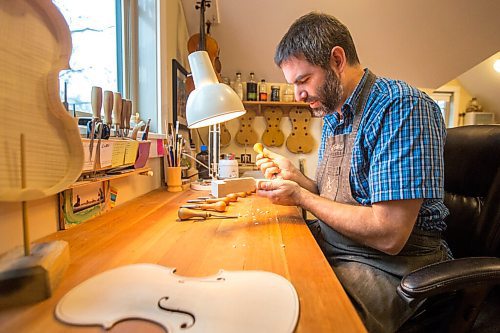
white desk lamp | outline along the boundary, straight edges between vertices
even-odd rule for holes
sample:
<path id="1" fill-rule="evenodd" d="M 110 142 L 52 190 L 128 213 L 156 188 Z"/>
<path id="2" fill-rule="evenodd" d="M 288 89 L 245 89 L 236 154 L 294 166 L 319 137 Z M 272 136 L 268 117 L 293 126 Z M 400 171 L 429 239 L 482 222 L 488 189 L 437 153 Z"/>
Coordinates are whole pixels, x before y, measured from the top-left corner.
<path id="1" fill-rule="evenodd" d="M 195 89 L 188 97 L 186 108 L 186 115 L 188 128 L 196 128 L 210 126 L 209 135 L 209 172 L 213 180 L 217 179 L 218 172 L 220 137 L 220 123 L 226 121 L 236 118 L 246 113 L 242 102 L 234 90 L 226 84 L 219 82 L 206 51 L 198 51 L 190 54 L 188 58 L 192 73 Z"/>

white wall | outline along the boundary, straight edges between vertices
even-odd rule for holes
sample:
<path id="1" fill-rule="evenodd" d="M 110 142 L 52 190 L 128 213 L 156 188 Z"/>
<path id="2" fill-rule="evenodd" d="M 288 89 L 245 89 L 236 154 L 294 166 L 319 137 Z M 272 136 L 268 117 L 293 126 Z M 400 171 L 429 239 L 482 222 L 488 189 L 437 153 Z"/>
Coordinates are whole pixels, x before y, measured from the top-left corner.
<path id="1" fill-rule="evenodd" d="M 317 152 L 320 143 L 321 135 L 322 122 L 321 118 L 312 118 L 309 129 L 310 132 L 315 141 L 315 145 L 311 153 L 305 154 L 294 154 L 289 151 L 286 146 L 286 139 L 291 132 L 292 127 L 288 117 L 283 117 L 280 124 L 280 127 L 284 134 L 285 138 L 285 143 L 280 147 L 265 147 L 288 158 L 298 167 L 299 165 L 299 159 L 304 158 L 305 160 L 305 175 L 314 179 L 318 157 Z M 231 144 L 227 147 L 221 149 L 221 153 L 233 153 L 238 157 L 244 153 L 248 153 L 252 154 L 252 162 L 255 162 L 255 158 L 256 154 L 253 150 L 253 146 L 247 147 L 242 146 L 236 143 L 235 137 L 238 132 L 240 123 L 238 119 L 236 119 L 226 123 L 227 128 L 231 134 Z M 262 142 L 261 138 L 266 128 L 266 122 L 263 116 L 257 116 L 254 121 L 253 126 L 254 131 L 258 134 L 258 142 Z"/>

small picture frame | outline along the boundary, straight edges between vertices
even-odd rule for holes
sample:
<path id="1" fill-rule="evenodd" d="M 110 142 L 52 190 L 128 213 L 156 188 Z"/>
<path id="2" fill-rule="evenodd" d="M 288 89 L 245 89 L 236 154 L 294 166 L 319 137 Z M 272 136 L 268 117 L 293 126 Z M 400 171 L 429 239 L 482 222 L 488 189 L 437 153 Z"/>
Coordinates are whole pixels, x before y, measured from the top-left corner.
<path id="1" fill-rule="evenodd" d="M 176 59 L 172 59 L 172 86 L 173 116 L 173 121 L 174 127 L 178 120 L 179 125 L 187 129 L 186 108 L 187 99 L 188 95 L 187 86 L 188 77 L 189 73 Z"/>

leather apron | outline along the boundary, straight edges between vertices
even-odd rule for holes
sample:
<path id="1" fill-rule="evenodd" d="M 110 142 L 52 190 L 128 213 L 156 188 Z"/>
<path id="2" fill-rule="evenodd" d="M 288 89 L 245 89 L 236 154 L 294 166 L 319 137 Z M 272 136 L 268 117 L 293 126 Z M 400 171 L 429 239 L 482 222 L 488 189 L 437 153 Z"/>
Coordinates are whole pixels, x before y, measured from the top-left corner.
<path id="1" fill-rule="evenodd" d="M 448 258 L 446 249 L 441 242 L 440 233 L 428 232 L 415 228 L 403 250 L 397 256 L 392 256 L 354 241 L 342 235 L 320 220 L 316 220 L 308 224 L 318 243 L 352 301 L 366 326 L 370 332 L 387 332 L 394 331 L 417 309 L 411 309 L 399 296 L 396 291 L 397 286 L 404 275 L 413 270 L 428 264 L 444 260 Z M 370 91 L 376 79 L 375 75 L 367 69 L 366 78 L 356 103 L 351 133 L 338 135 L 328 138 L 322 160 L 317 168 L 316 179 L 319 192 L 321 196 L 337 202 L 352 205 L 361 205 L 353 198 L 350 183 L 350 177 L 352 153 L 355 140 Z"/>

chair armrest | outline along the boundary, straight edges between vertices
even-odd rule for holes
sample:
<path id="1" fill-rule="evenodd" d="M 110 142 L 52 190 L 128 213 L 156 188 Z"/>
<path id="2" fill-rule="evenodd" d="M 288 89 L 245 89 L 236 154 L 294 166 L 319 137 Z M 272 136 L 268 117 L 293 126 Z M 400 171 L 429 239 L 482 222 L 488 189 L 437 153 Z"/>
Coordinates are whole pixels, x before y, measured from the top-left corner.
<path id="1" fill-rule="evenodd" d="M 405 275 L 397 289 L 399 295 L 411 304 L 415 303 L 434 295 L 452 292 L 478 286 L 480 284 L 485 287 L 492 286 L 500 283 L 500 258 L 492 257 L 468 257 L 436 263 L 426 266 Z"/>

